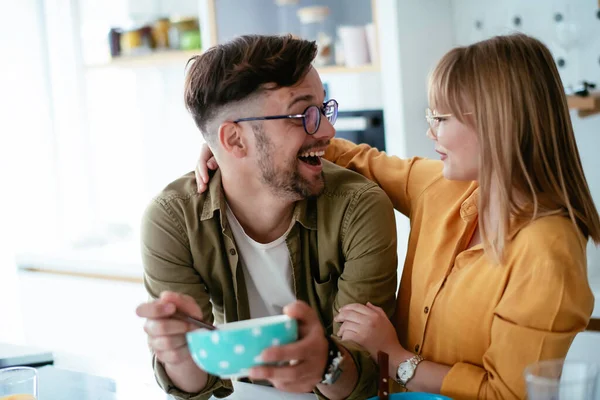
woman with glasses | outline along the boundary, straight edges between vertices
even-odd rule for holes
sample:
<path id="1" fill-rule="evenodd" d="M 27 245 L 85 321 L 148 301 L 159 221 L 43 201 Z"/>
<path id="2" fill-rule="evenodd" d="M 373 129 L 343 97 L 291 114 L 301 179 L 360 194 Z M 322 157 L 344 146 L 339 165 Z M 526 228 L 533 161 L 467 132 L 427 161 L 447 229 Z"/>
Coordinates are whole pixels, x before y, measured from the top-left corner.
<path id="1" fill-rule="evenodd" d="M 441 393 L 454 398 L 506 399 L 525 398 L 524 367 L 541 359 L 564 358 L 575 335 L 586 328 L 595 303 L 587 279 L 586 244 L 589 239 L 600 244 L 600 220 L 582 169 L 561 80 L 549 50 L 537 40 L 521 34 L 493 38 L 469 46 L 456 48 L 445 55 L 434 69 L 429 84 L 428 134 L 442 162 L 417 158 L 404 160 L 365 146 L 334 138 L 324 157 L 360 173 L 380 184 L 398 210 L 410 218 L 411 230 L 395 316 L 391 323 L 376 306 L 353 304 L 341 309 L 336 321 L 343 323 L 338 335 L 363 345 L 375 359 L 380 350 L 389 354 L 389 373 L 401 387 L 411 391 Z M 205 163 L 201 157 L 198 168 L 204 173 Z"/>

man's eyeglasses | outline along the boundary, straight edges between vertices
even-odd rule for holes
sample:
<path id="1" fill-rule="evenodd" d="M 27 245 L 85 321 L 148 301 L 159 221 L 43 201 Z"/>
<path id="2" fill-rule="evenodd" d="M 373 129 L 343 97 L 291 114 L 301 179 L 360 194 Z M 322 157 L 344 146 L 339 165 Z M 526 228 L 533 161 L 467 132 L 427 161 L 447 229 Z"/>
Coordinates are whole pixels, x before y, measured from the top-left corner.
<path id="1" fill-rule="evenodd" d="M 258 117 L 241 118 L 234 121 L 235 123 L 247 121 L 285 119 L 302 119 L 305 132 L 309 135 L 315 134 L 319 128 L 321 120 L 321 115 L 325 116 L 330 123 L 334 125 L 337 119 L 338 113 L 338 104 L 336 100 L 332 99 L 326 102 L 320 107 L 313 105 L 306 108 L 302 114 L 282 115 Z"/>
<path id="2" fill-rule="evenodd" d="M 426 119 L 429 125 L 428 135 L 430 131 L 433 138 L 437 138 L 437 131 L 440 122 L 453 116 L 453 114 L 438 114 L 434 111 L 427 107 L 426 112 Z M 464 113 L 464 115 L 474 114 L 472 112 Z"/>

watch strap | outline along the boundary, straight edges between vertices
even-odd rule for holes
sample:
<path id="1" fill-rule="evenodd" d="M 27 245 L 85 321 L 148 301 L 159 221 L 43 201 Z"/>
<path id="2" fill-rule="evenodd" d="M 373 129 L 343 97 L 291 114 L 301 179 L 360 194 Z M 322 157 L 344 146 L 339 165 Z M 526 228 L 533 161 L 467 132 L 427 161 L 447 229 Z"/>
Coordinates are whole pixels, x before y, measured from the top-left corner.
<path id="1" fill-rule="evenodd" d="M 404 380 L 399 376 L 398 372 L 396 374 L 396 380 L 402 387 L 406 389 L 406 386 L 410 380 L 414 377 L 416 370 L 420 362 L 424 361 L 423 357 L 417 354 L 401 363 L 400 364 L 397 370 L 397 372 L 399 370 L 401 365 L 407 363 L 411 364 L 413 367 L 412 374 L 409 376 Z"/>
<path id="2" fill-rule="evenodd" d="M 326 385 L 331 385 L 335 383 L 343 371 L 341 367 L 341 363 L 344 357 L 342 355 L 336 343 L 330 336 L 326 336 L 328 343 L 328 349 L 327 360 L 325 368 L 322 379 L 320 383 Z"/>

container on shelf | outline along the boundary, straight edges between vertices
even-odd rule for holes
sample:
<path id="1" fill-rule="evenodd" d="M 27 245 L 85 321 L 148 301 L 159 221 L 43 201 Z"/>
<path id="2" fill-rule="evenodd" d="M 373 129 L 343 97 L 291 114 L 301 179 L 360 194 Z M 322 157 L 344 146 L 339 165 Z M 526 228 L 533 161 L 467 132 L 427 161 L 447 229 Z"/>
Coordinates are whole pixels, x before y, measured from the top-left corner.
<path id="1" fill-rule="evenodd" d="M 301 7 L 297 12 L 298 17 L 301 23 L 302 35 L 303 38 L 311 41 L 315 41 L 318 49 L 314 64 L 318 66 L 328 65 L 332 63 L 333 59 L 333 49 L 334 43 L 333 26 L 329 18 L 330 11 L 328 7 L 324 6 Z"/>
<path id="2" fill-rule="evenodd" d="M 170 47 L 174 49 L 189 50 L 197 49 L 201 48 L 201 42 L 198 19 L 194 17 L 186 17 L 182 18 L 172 18 L 170 22 L 171 26 L 169 32 L 169 41 Z"/>
<path id="3" fill-rule="evenodd" d="M 169 18 L 160 18 L 153 24 L 152 29 L 152 35 L 155 48 L 160 49 L 165 49 L 169 48 L 169 31 L 171 24 Z"/>
<path id="4" fill-rule="evenodd" d="M 110 28 L 108 38 L 109 46 L 109 50 L 111 57 L 116 57 L 121 54 L 121 50 L 120 39 L 122 34 L 122 30 L 118 28 Z"/>
<path id="5" fill-rule="evenodd" d="M 373 64 L 377 64 L 379 59 L 377 44 L 377 37 L 375 24 L 371 22 L 365 26 L 365 30 L 367 41 L 369 53 L 370 62 Z"/>
<path id="6" fill-rule="evenodd" d="M 274 0 L 276 5 L 279 7 L 277 8 L 278 14 L 278 30 L 279 34 L 299 34 L 296 31 L 298 24 L 296 14 L 296 10 L 300 0 Z"/>
<path id="7" fill-rule="evenodd" d="M 120 55 L 125 56 L 136 56 L 148 54 L 152 51 L 153 45 L 153 40 L 150 26 L 146 24 L 136 23 L 129 23 L 124 27 L 119 36 Z"/>
<path id="8" fill-rule="evenodd" d="M 368 46 L 366 31 L 364 26 L 339 26 L 337 30 L 342 47 L 342 49 L 335 49 L 338 51 L 342 50 L 344 62 L 347 67 L 355 67 L 370 64 L 369 49 L 369 44 Z"/>

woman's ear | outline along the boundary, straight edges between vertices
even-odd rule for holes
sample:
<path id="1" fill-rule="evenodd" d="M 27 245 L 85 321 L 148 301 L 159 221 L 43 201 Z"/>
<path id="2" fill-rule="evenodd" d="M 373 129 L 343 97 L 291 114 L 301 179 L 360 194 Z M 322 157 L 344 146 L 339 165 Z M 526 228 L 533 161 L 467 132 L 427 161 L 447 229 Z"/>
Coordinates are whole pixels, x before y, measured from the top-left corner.
<path id="1" fill-rule="evenodd" d="M 247 155 L 248 147 L 245 141 L 241 126 L 238 124 L 230 121 L 226 121 L 219 126 L 218 135 L 219 142 L 224 151 L 232 155 L 237 158 L 242 158 Z"/>

